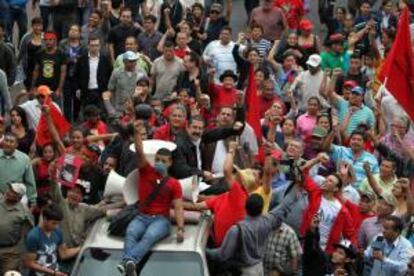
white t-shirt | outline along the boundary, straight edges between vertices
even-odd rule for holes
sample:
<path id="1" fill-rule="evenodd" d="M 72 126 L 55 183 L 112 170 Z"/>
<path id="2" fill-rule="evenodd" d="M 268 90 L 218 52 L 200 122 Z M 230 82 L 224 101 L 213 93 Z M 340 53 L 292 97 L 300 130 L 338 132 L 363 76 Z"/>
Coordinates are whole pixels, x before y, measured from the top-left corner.
<path id="1" fill-rule="evenodd" d="M 328 106 L 327 101 L 320 95 L 319 91 L 323 78 L 323 72 L 322 70 L 317 73 L 313 75 L 307 70 L 300 73 L 297 77 L 292 85 L 291 90 L 298 88 L 298 108 L 302 111 L 306 111 L 307 106 L 307 102 L 310 97 L 315 97 L 319 98 L 321 102 L 324 107 Z M 329 83 L 329 77 L 328 80 Z"/>
<path id="2" fill-rule="evenodd" d="M 216 40 L 209 43 L 204 51 L 203 56 L 204 61 L 213 65 L 215 69 L 215 81 L 218 82 L 221 75 L 227 70 L 232 70 L 235 74 L 237 71 L 237 65 L 234 59 L 232 52 L 235 45 L 232 41 L 226 45 L 222 45 L 220 40 Z"/>
<path id="3" fill-rule="evenodd" d="M 320 221 L 319 227 L 320 239 L 320 247 L 325 250 L 331 229 L 341 208 L 341 203 L 336 199 L 332 200 L 328 200 L 322 197 L 320 207 L 318 213 Z"/>

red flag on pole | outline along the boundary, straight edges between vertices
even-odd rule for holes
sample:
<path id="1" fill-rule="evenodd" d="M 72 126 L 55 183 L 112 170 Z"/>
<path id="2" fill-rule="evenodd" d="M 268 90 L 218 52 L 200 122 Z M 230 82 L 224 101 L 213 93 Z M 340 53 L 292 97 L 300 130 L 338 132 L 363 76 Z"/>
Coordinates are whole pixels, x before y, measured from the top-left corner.
<path id="1" fill-rule="evenodd" d="M 383 82 L 385 86 L 395 98 L 411 118 L 414 119 L 414 74 L 413 57 L 409 24 L 409 12 L 408 8 L 405 8 L 402 13 L 399 23 L 397 34 L 390 51 L 385 60 L 379 75 L 379 79 Z"/>
<path id="2" fill-rule="evenodd" d="M 64 117 L 54 104 L 49 96 L 45 100 L 44 105 L 49 106 L 51 118 L 61 138 L 71 129 L 71 125 Z M 36 139 L 36 143 L 40 146 L 44 146 L 44 145 L 52 142 L 52 138 L 49 132 L 47 122 L 45 117 L 42 113 L 37 128 Z"/>
<path id="3" fill-rule="evenodd" d="M 248 84 L 246 92 L 246 104 L 248 109 L 247 112 L 247 116 L 246 120 L 254 130 L 260 144 L 262 140 L 262 133 L 260 121 L 260 104 L 259 99 L 257 93 L 257 89 L 256 85 L 255 74 L 253 65 L 251 65 L 249 72 Z"/>

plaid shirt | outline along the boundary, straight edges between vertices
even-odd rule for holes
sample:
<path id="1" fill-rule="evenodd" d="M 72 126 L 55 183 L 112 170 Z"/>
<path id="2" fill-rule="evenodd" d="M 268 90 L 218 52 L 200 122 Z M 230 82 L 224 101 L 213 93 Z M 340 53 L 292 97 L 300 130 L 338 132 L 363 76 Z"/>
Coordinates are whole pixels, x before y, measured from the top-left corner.
<path id="1" fill-rule="evenodd" d="M 290 261 L 294 258 L 299 256 L 302 252 L 301 246 L 298 238 L 296 234 L 292 228 L 283 222 L 281 226 L 278 230 L 273 231 L 269 237 L 266 248 L 264 259 L 264 264 L 265 274 L 273 270 L 275 270 L 281 267 L 290 269 Z"/>

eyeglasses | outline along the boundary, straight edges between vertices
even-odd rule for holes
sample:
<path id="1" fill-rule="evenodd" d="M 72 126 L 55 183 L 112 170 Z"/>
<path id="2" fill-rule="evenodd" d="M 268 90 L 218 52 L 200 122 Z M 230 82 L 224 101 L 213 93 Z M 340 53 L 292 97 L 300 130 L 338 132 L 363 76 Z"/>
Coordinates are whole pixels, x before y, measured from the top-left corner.
<path id="1" fill-rule="evenodd" d="M 221 13 L 215 10 L 211 10 L 210 13 L 211 14 L 219 14 Z"/>

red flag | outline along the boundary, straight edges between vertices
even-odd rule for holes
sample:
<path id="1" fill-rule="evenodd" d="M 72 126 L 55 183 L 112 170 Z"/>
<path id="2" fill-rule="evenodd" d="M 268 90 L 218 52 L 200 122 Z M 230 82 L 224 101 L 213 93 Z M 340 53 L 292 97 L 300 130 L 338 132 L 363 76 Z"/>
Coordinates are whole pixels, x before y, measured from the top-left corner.
<path id="1" fill-rule="evenodd" d="M 52 121 L 56 128 L 60 136 L 63 137 L 71 128 L 71 124 L 68 122 L 66 120 L 49 97 L 46 97 L 44 104 L 50 107 L 50 114 Z M 44 145 L 52 142 L 52 138 L 49 132 L 47 122 L 45 117 L 42 113 L 37 128 L 36 139 L 36 143 L 40 146 L 44 146 Z"/>
<path id="2" fill-rule="evenodd" d="M 251 125 L 254 130 L 260 144 L 262 140 L 262 133 L 260 121 L 260 104 L 259 99 L 257 93 L 257 89 L 256 85 L 255 74 L 253 65 L 251 65 L 249 73 L 248 86 L 246 92 L 246 104 L 248 108 L 246 121 Z"/>
<path id="3" fill-rule="evenodd" d="M 404 109 L 411 118 L 414 119 L 414 108 L 413 104 L 414 100 L 414 74 L 413 57 L 409 24 L 409 12 L 408 8 L 405 8 L 402 13 L 399 23 L 397 34 L 391 49 L 386 58 L 379 74 L 379 78 L 383 82 L 385 86 Z"/>

